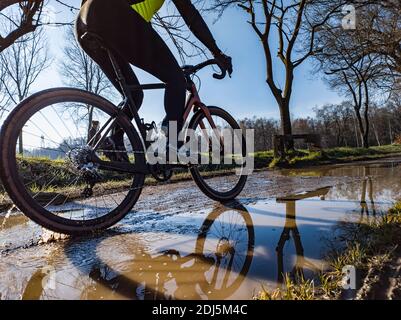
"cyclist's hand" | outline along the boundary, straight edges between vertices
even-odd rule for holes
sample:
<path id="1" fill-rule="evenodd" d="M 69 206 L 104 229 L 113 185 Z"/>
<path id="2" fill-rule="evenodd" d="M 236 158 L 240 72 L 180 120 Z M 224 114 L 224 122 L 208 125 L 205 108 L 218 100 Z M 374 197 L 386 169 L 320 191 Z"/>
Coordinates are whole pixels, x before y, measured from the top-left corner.
<path id="1" fill-rule="evenodd" d="M 230 77 L 232 77 L 231 76 L 233 72 L 232 58 L 220 52 L 218 54 L 214 55 L 215 59 L 216 59 L 218 64 L 221 69 L 227 71 Z"/>

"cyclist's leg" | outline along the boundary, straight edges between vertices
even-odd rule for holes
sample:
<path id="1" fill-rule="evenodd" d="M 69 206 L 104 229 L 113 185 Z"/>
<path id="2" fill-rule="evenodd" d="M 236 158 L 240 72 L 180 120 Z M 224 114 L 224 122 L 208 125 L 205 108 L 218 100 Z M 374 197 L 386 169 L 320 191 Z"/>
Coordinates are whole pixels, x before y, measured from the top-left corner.
<path id="1" fill-rule="evenodd" d="M 109 57 L 106 51 L 100 48 L 96 48 L 93 43 L 89 43 L 80 37 L 87 31 L 91 31 L 79 16 L 76 23 L 76 37 L 80 45 L 83 49 L 100 67 L 114 86 L 121 94 L 123 93 L 119 83 L 116 78 L 115 72 Z M 111 160 L 128 161 L 128 155 L 125 153 L 112 153 L 116 150 L 125 151 L 124 140 L 124 132 L 118 126 L 113 129 L 110 137 L 106 139 L 104 145 L 101 147 L 105 150 L 109 150 L 111 151 L 104 154 Z M 131 67 L 130 64 L 117 53 L 113 52 L 114 57 L 128 84 L 135 85 L 139 85 L 139 81 Z M 142 90 L 134 90 L 132 94 L 135 106 L 128 106 L 123 110 L 132 120 L 134 111 L 129 108 L 136 108 L 137 111 L 141 106 L 143 101 L 144 95 Z"/>
<path id="2" fill-rule="evenodd" d="M 107 52 L 104 50 L 99 48 L 95 49 L 92 43 L 88 43 L 80 38 L 89 29 L 78 18 L 76 25 L 76 37 L 79 43 L 82 48 L 100 67 L 110 81 L 118 91 L 122 94 L 122 90 L 116 78 L 116 75 Z M 130 64 L 117 53 L 113 53 L 114 56 L 128 84 L 133 85 L 139 85 L 139 81 L 137 77 L 131 67 Z M 136 108 L 138 111 L 141 106 L 143 101 L 144 95 L 142 90 L 136 90 L 132 92 L 132 95 L 135 105 Z M 133 116 L 132 111 L 127 109 L 125 112 L 132 120 Z"/>
<path id="3" fill-rule="evenodd" d="M 165 94 L 165 107 L 168 121 L 176 121 L 179 130 L 182 125 L 182 117 L 185 103 L 186 83 L 183 73 L 179 65 L 174 56 L 165 43 L 152 27 L 123 0 L 89 0 L 90 6 L 85 17 L 87 26 L 92 30 L 98 34 L 118 52 L 122 58 L 136 66 L 150 73 L 164 82 L 167 86 Z"/>

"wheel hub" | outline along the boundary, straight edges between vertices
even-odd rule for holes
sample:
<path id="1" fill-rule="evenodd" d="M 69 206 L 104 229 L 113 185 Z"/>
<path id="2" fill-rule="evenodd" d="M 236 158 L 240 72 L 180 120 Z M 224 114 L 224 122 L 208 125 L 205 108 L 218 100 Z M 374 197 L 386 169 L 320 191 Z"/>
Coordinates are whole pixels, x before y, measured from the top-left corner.
<path id="1" fill-rule="evenodd" d="M 97 182 L 101 181 L 101 178 L 97 171 L 96 166 L 91 161 L 93 150 L 87 146 L 83 148 L 79 148 L 71 150 L 68 154 L 68 157 L 72 163 L 79 171 L 79 172 L 86 184 L 86 186 L 81 194 L 85 198 L 90 198 L 93 194 L 93 188 Z"/>
<path id="2" fill-rule="evenodd" d="M 227 256 L 228 254 L 232 254 L 235 249 L 234 249 L 229 240 L 230 239 L 224 238 L 223 238 L 219 240 L 218 245 L 217 243 L 216 253 L 221 257 Z"/>
<path id="3" fill-rule="evenodd" d="M 85 147 L 81 148 L 76 148 L 68 152 L 68 157 L 73 164 L 73 165 L 77 167 L 78 170 L 80 170 L 86 165 L 87 165 L 91 162 L 90 160 L 93 153 L 92 149 L 88 147 Z"/>

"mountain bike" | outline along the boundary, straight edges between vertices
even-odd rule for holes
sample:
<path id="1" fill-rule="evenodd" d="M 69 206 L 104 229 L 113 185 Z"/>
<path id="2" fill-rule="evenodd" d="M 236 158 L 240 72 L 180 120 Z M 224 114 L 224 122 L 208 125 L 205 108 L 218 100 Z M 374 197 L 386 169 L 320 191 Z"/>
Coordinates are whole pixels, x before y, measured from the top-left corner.
<path id="1" fill-rule="evenodd" d="M 117 106 L 101 96 L 83 90 L 68 88 L 54 88 L 37 93 L 20 103 L 11 113 L 2 126 L 0 142 L 0 177 L 8 194 L 16 207 L 35 222 L 48 229 L 65 234 L 80 235 L 109 228 L 123 218 L 135 205 L 145 184 L 145 176 L 150 175 L 157 181 L 169 181 L 174 171 L 185 177 L 188 171 L 201 191 L 211 199 L 222 202 L 233 200 L 243 189 L 247 180 L 246 161 L 236 161 L 240 158 L 245 159 L 247 154 L 245 136 L 234 134 L 240 127 L 233 117 L 223 109 L 203 104 L 194 81 L 195 74 L 203 68 L 216 64 L 216 60 L 209 60 L 194 66 L 183 66 L 183 72 L 188 84 L 188 96 L 184 113 L 184 130 L 192 130 L 196 136 L 202 137 L 211 145 L 218 139 L 221 145 L 219 155 L 221 159 L 230 158 L 234 161 L 222 161 L 217 164 L 185 164 L 177 163 L 169 164 L 149 163 L 147 153 L 150 143 L 147 139 L 148 132 L 154 128 L 156 124 L 146 124 L 139 116 L 132 97 L 132 91 L 163 89 L 167 86 L 162 83 L 138 85 L 128 85 L 117 63 L 115 53 L 95 34 L 87 33 L 83 36 L 99 50 L 106 50 L 123 93 L 123 101 Z M 124 132 L 124 150 L 106 150 L 104 146 L 109 134 L 117 127 Z M 218 132 L 223 130 L 233 131 L 233 140 L 242 146 L 238 153 L 227 151 Z M 109 152 L 115 152 L 117 160 L 120 153 L 124 153 L 127 161 L 110 160 Z M 223 71 L 219 74 L 212 74 L 217 79 L 223 79 L 227 73 Z M 133 112 L 133 122 L 124 112 L 127 108 Z M 211 153 L 213 148 L 205 148 Z"/>

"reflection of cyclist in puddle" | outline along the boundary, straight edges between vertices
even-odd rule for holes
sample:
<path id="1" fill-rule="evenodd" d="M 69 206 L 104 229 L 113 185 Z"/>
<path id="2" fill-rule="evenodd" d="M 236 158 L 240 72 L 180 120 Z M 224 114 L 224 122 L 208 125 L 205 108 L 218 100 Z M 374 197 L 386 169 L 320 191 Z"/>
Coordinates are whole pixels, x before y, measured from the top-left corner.
<path id="1" fill-rule="evenodd" d="M 90 278 L 95 281 L 82 293 L 82 298 L 87 299 L 122 297 L 130 299 L 199 299 L 203 298 L 216 299 L 221 299 L 229 297 L 239 288 L 249 269 L 253 257 L 254 235 L 253 225 L 250 215 L 242 205 L 236 203 L 230 208 L 220 206 L 207 217 L 202 226 L 196 242 L 195 253 L 183 256 L 177 250 L 168 250 L 158 255 L 152 255 L 141 249 L 132 253 L 134 257 L 129 266 L 129 270 L 117 274 L 108 266 L 103 264 L 95 266 L 90 273 Z"/>
<path id="2" fill-rule="evenodd" d="M 78 294 L 81 299 L 197 299 L 205 298 L 212 299 L 222 299 L 230 297 L 240 286 L 249 270 L 253 258 L 254 236 L 254 229 L 251 216 L 241 204 L 234 202 L 229 207 L 219 206 L 209 214 L 203 223 L 196 240 L 195 252 L 188 255 L 184 255 L 176 250 L 168 250 L 158 254 L 151 254 L 138 243 L 137 235 L 133 234 L 135 240 L 130 242 L 130 235 L 121 235 L 109 236 L 105 238 L 83 240 L 66 245 L 65 250 L 68 260 L 78 268 L 78 272 L 52 268 L 54 279 L 50 278 L 46 270 L 39 269 L 29 280 L 23 293 L 24 299 L 57 299 L 61 293 L 64 298 L 67 290 L 74 298 Z M 120 264 L 107 263 L 97 255 L 97 250 L 104 240 L 111 242 L 117 250 L 110 255 L 116 254 L 120 256 L 127 256 L 129 260 L 125 260 Z M 82 260 L 98 261 L 88 269 L 86 264 L 82 264 Z M 53 266 L 55 262 L 53 256 L 47 264 Z M 49 279 L 55 282 L 53 287 L 48 285 Z M 120 255 L 117 251 L 125 251 Z"/>
<path id="3" fill-rule="evenodd" d="M 91 270 L 90 277 L 95 281 L 92 288 L 87 291 L 87 298 L 99 298 L 99 289 L 103 292 L 107 291 L 124 297 L 134 299 L 164 299 L 168 298 L 183 299 L 199 299 L 203 296 L 210 298 L 224 298 L 229 296 L 238 289 L 248 271 L 253 256 L 254 235 L 252 222 L 249 214 L 243 206 L 237 204 L 232 208 L 220 207 L 209 215 L 202 226 L 196 242 L 195 253 L 183 257 L 177 250 L 169 250 L 155 256 L 142 251 L 136 252 L 129 271 L 107 277 L 110 271 L 108 266 L 99 266 Z"/>
<path id="4" fill-rule="evenodd" d="M 21 298 L 23 300 L 38 300 L 42 297 L 48 299 L 55 298 L 47 294 L 47 288 L 51 288 L 55 285 L 54 274 L 54 269 L 50 267 L 46 268 L 42 268 L 35 271 L 28 282 L 26 286 L 23 294 Z"/>
<path id="5" fill-rule="evenodd" d="M 330 190 L 330 186 L 326 188 L 322 188 L 314 191 L 292 196 L 277 199 L 277 202 L 286 204 L 286 217 L 285 224 L 276 248 L 277 256 L 278 276 L 277 281 L 279 286 L 283 283 L 285 274 L 284 269 L 284 248 L 286 243 L 292 238 L 294 242 L 296 257 L 295 265 L 292 270 L 287 274 L 294 280 L 304 279 L 304 269 L 308 269 L 314 271 L 318 271 L 318 268 L 304 257 L 304 249 L 301 240 L 296 221 L 296 202 L 302 200 L 309 198 L 318 197 L 323 201 Z"/>
<path id="6" fill-rule="evenodd" d="M 108 263 L 99 257 L 96 252 L 100 242 L 93 246 L 91 260 L 99 261 L 85 271 L 90 279 L 79 283 L 86 283 L 77 289 L 81 299 L 199 299 L 205 298 L 212 299 L 223 299 L 228 298 L 239 288 L 247 274 L 253 257 L 254 235 L 254 226 L 250 215 L 241 204 L 235 203 L 229 207 L 219 206 L 209 214 L 203 223 L 197 238 L 194 253 L 184 255 L 175 249 L 167 250 L 158 254 L 151 253 L 141 245 L 136 237 L 134 241 L 130 241 L 126 236 L 122 236 L 120 242 L 112 237 L 106 237 L 121 253 L 116 254 L 129 257 L 120 265 L 116 263 Z M 330 188 L 324 188 L 316 191 L 276 200 L 286 205 L 286 218 L 285 225 L 277 245 L 278 281 L 280 285 L 284 279 L 284 247 L 292 237 L 294 241 L 296 254 L 296 263 L 290 274 L 293 279 L 299 274 L 303 275 L 305 268 L 316 271 L 316 267 L 304 258 L 304 251 L 296 222 L 296 201 L 313 197 L 320 197 L 324 199 Z M 75 248 L 70 248 L 68 255 L 72 263 L 77 261 Z"/>
<path id="7" fill-rule="evenodd" d="M 79 285 L 75 284 L 82 299 L 120 298 L 137 299 L 199 299 L 203 298 L 216 299 L 229 298 L 240 286 L 248 272 L 253 257 L 254 229 L 251 217 L 245 208 L 241 204 L 235 203 L 229 207 L 219 206 L 208 215 L 201 228 L 196 241 L 195 252 L 187 255 L 174 249 L 165 251 L 158 254 L 152 254 L 136 241 L 126 241 L 127 236 L 121 237 L 126 244 L 129 262 L 124 261 L 122 269 L 110 263 L 101 262 L 91 266 L 91 271 L 85 270 L 85 274 L 89 276 L 89 280 L 79 281 Z M 290 278 L 297 281 L 304 276 L 305 270 L 320 271 L 318 267 L 304 257 L 304 250 L 296 219 L 296 202 L 302 200 L 319 196 L 323 201 L 331 188 L 323 188 L 313 191 L 278 199 L 277 202 L 285 204 L 286 208 L 286 218 L 284 227 L 276 247 L 278 272 L 277 279 L 279 287 L 283 282 L 285 274 L 289 274 Z M 55 298 L 52 292 L 47 293 L 42 287 L 43 283 L 47 284 L 49 279 L 47 270 L 40 269 L 32 276 L 22 296 L 26 299 Z M 365 168 L 365 178 L 362 182 L 361 207 L 361 214 L 375 214 L 376 210 L 373 195 L 373 182 L 368 168 Z M 285 246 L 293 239 L 296 256 L 295 264 L 288 273 L 285 267 Z M 91 259 L 103 261 L 93 251 Z M 74 263 L 80 259 L 70 255 L 70 260 Z M 107 237 L 111 241 L 115 245 L 114 237 Z M 77 250 L 70 250 L 75 255 Z M 122 249 L 117 244 L 116 248 Z"/>
<path id="8" fill-rule="evenodd" d="M 202 281 L 202 271 L 205 272 L 209 264 L 209 268 L 213 265 L 213 261 L 195 261 L 199 258 L 192 254 L 183 258 L 178 251 L 170 250 L 160 255 L 154 257 L 144 251 L 137 252 L 129 268 L 130 270 L 117 274 L 107 265 L 102 265 L 94 266 L 89 275 L 94 282 L 83 293 L 82 298 L 87 299 L 98 299 L 104 297 L 122 297 L 132 299 L 165 299 L 172 295 L 176 296 L 182 299 L 201 299 L 200 295 L 193 284 Z M 169 291 L 169 286 L 176 287 L 173 294 Z M 184 267 L 185 263 L 191 263 L 191 266 Z"/>

